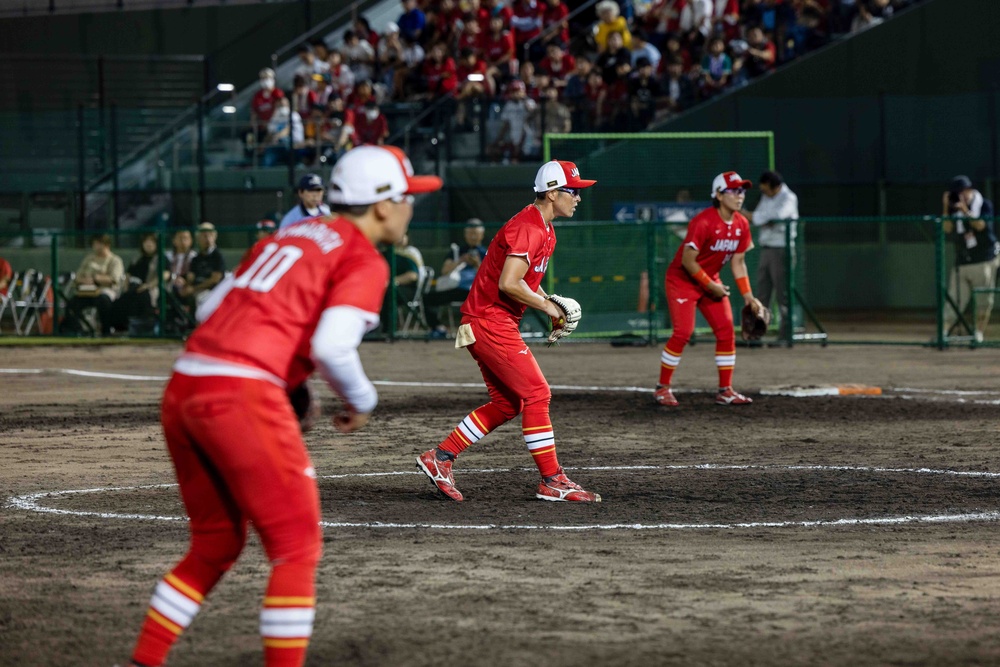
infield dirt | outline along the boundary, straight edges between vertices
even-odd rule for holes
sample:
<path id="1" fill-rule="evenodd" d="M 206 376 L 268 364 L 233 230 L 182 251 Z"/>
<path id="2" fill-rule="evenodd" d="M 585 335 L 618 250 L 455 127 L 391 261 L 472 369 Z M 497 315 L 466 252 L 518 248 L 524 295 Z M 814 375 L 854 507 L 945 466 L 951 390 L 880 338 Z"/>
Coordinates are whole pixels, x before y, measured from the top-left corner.
<path id="1" fill-rule="evenodd" d="M 689 347 L 677 376 L 680 408 L 657 408 L 649 392 L 555 389 L 551 407 L 560 459 L 575 480 L 603 495 L 601 505 L 543 503 L 533 498 L 537 480 L 516 422 L 504 427 L 459 457 L 455 475 L 467 503 L 443 501 L 422 475 L 320 478 L 324 521 L 541 526 L 537 529 L 326 528 L 309 665 L 1000 665 L 1000 541 L 995 521 L 761 528 L 561 530 L 580 525 L 793 522 L 945 515 L 1000 511 L 996 478 L 848 469 L 870 467 L 1000 472 L 1000 351 L 870 347 L 738 349 L 736 383 L 757 401 L 744 409 L 713 406 L 715 372 L 710 345 Z M 182 521 L 130 520 L 32 512 L 5 505 L 0 511 L 0 665 L 125 665 L 153 587 L 186 548 L 186 529 Z M 69 376 L 56 369 L 166 376 L 178 347 L 0 349 L 0 367 L 45 370 L 34 374 L 0 374 L 0 490 L 5 498 L 36 492 L 171 483 L 174 476 L 159 432 L 158 401 L 164 383 Z M 306 436 L 319 475 L 415 470 L 414 455 L 438 443 L 463 416 L 486 400 L 485 389 L 380 386 L 381 406 L 366 431 L 341 437 L 326 422 Z M 254 539 L 173 651 L 170 665 L 261 665 L 257 616 L 268 567 Z M 658 350 L 571 343 L 557 349 L 533 348 L 552 385 L 651 387 L 658 369 Z M 373 380 L 479 383 L 478 369 L 468 355 L 443 344 L 363 344 L 362 358 Z M 175 487 L 41 497 L 41 506 L 86 512 L 183 515 Z M 761 386 L 860 383 L 883 387 L 887 396 L 798 399 L 757 395 Z M 761 468 L 664 468 L 704 464 Z M 646 469 L 585 469 L 603 467 L 660 466 Z M 323 389 L 327 415 L 334 399 Z"/>

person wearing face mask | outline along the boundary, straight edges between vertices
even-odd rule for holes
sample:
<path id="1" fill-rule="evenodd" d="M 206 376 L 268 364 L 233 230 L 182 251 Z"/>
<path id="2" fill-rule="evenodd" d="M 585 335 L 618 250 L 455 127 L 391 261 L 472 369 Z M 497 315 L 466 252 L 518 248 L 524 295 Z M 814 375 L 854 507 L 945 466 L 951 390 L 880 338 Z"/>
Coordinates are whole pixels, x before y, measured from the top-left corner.
<path id="1" fill-rule="evenodd" d="M 285 98 L 284 92 L 276 87 L 274 70 L 270 68 L 265 68 L 259 71 L 260 88 L 252 98 L 250 109 L 251 122 L 254 141 L 260 143 L 266 136 L 269 123 L 280 101 Z"/>
<path id="2" fill-rule="evenodd" d="M 369 99 L 361 110 L 357 111 L 355 116 L 353 142 L 354 146 L 367 145 L 382 145 L 389 134 L 388 122 L 374 101 Z"/>

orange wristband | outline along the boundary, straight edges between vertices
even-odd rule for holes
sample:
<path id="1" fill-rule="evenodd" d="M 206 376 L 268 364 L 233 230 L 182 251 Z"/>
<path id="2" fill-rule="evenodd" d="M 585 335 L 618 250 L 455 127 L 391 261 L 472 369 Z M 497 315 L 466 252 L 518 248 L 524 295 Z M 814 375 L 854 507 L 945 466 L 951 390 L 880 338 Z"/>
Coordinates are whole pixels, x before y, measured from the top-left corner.
<path id="1" fill-rule="evenodd" d="M 696 273 L 692 277 L 706 289 L 712 282 L 712 280 L 703 268 Z"/>
<path id="2" fill-rule="evenodd" d="M 741 277 L 736 279 L 737 286 L 739 290 L 741 295 L 745 295 L 751 293 L 752 291 L 749 279 L 748 277 Z"/>

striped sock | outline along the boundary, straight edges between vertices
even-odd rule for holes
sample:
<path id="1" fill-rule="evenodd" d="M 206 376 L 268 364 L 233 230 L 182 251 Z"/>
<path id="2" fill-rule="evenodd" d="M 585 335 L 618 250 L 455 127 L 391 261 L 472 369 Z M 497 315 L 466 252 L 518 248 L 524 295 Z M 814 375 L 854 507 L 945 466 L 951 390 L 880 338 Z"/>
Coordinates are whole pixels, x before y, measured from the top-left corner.
<path id="1" fill-rule="evenodd" d="M 437 448 L 456 456 L 471 445 L 479 441 L 494 429 L 507 422 L 508 418 L 498 409 L 491 402 L 478 408 L 465 417 L 449 435 Z"/>
<path id="2" fill-rule="evenodd" d="M 170 572 L 160 581 L 155 590 L 133 654 L 133 662 L 151 667 L 157 667 L 165 662 L 168 652 L 179 636 L 189 625 L 199 610 L 205 595 Z"/>
<path id="3" fill-rule="evenodd" d="M 724 389 L 731 386 L 735 362 L 735 348 L 731 344 L 727 344 L 728 350 L 721 349 L 717 346 L 715 360 L 718 369 L 719 379 L 719 388 Z"/>
<path id="4" fill-rule="evenodd" d="M 554 434 L 546 405 L 546 409 L 537 411 L 526 408 L 522 417 L 522 426 L 523 436 L 528 449 L 536 464 L 542 477 L 546 478 L 558 473 L 559 467 L 554 440 Z"/>
<path id="5" fill-rule="evenodd" d="M 266 667 L 300 667 L 305 663 L 306 653 L 311 635 L 315 613 L 315 563 L 284 563 L 274 566 L 265 596 L 260 616 L 260 631 L 264 648 Z"/>
<path id="6" fill-rule="evenodd" d="M 667 387 L 671 384 L 672 376 L 680 362 L 682 351 L 675 352 L 669 349 L 669 340 L 661 354 L 661 364 L 659 384 Z"/>

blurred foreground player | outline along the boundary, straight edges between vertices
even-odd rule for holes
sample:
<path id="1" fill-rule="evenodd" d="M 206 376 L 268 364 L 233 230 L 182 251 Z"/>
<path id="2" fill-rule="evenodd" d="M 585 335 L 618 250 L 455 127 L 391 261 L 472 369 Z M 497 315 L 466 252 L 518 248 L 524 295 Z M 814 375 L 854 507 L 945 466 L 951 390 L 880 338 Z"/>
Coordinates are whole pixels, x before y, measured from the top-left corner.
<path id="1" fill-rule="evenodd" d="M 572 217 L 581 198 L 581 189 L 595 185 L 595 181 L 581 179 L 574 163 L 553 160 L 540 167 L 534 182 L 535 200 L 507 222 L 492 240 L 461 310 L 463 317 L 456 339 L 456 347 L 466 347 L 478 363 L 490 395 L 490 402 L 469 413 L 438 447 L 416 457 L 418 466 L 444 495 L 459 502 L 464 497 L 456 487 L 451 468 L 457 455 L 498 427 L 522 413 L 523 437 L 542 477 L 535 496 L 541 500 L 599 502 L 601 497 L 570 481 L 558 463 L 549 411 L 551 391 L 532 353 L 521 337 L 519 325 L 527 306 L 543 311 L 553 319 L 553 331 L 548 338 L 551 343 L 575 329 L 580 316 L 579 305 L 571 299 L 545 293 L 540 286 L 556 242 L 552 221 L 558 217 Z"/>
<path id="2" fill-rule="evenodd" d="M 714 206 L 699 213 L 690 222 L 683 242 L 666 272 L 665 289 L 673 331 L 661 355 L 660 379 L 654 394 L 657 404 L 675 407 L 678 403 L 671 390 L 671 381 L 685 347 L 694 331 L 696 310 L 701 312 L 711 327 L 716 340 L 715 357 L 719 379 L 716 403 L 720 405 L 743 405 L 752 403 L 751 399 L 732 389 L 732 378 L 735 361 L 735 329 L 728 287 L 720 282 L 719 273 L 723 266 L 731 261 L 731 269 L 742 298 L 761 318 L 765 307 L 753 296 L 744 255 L 753 247 L 748 220 L 740 213 L 750 181 L 742 178 L 735 172 L 725 172 L 714 178 L 711 195 Z"/>
<path id="3" fill-rule="evenodd" d="M 346 405 L 333 421 L 344 434 L 365 426 L 377 402 L 377 392 L 364 373 L 357 351 L 364 333 L 376 326 L 390 270 L 374 245 L 395 242 L 405 233 L 413 212 L 413 195 L 440 189 L 441 179 L 431 176 L 414 177 L 407 157 L 396 148 L 360 147 L 345 154 L 331 174 L 329 199 L 335 214 L 307 219 L 259 242 L 234 274 L 222 283 L 198 312 L 202 324 L 189 339 L 165 392 L 161 411 L 164 432 L 190 522 L 191 539 L 188 554 L 157 585 L 132 658 L 135 666 L 153 667 L 163 664 L 173 643 L 194 618 L 206 596 L 236 560 L 245 543 L 248 520 L 257 531 L 272 567 L 259 620 L 267 667 L 302 666 L 312 628 L 315 603 L 314 574 L 321 551 L 320 512 L 315 474 L 301 436 L 318 411 L 308 395 L 306 380 L 316 368 Z"/>

